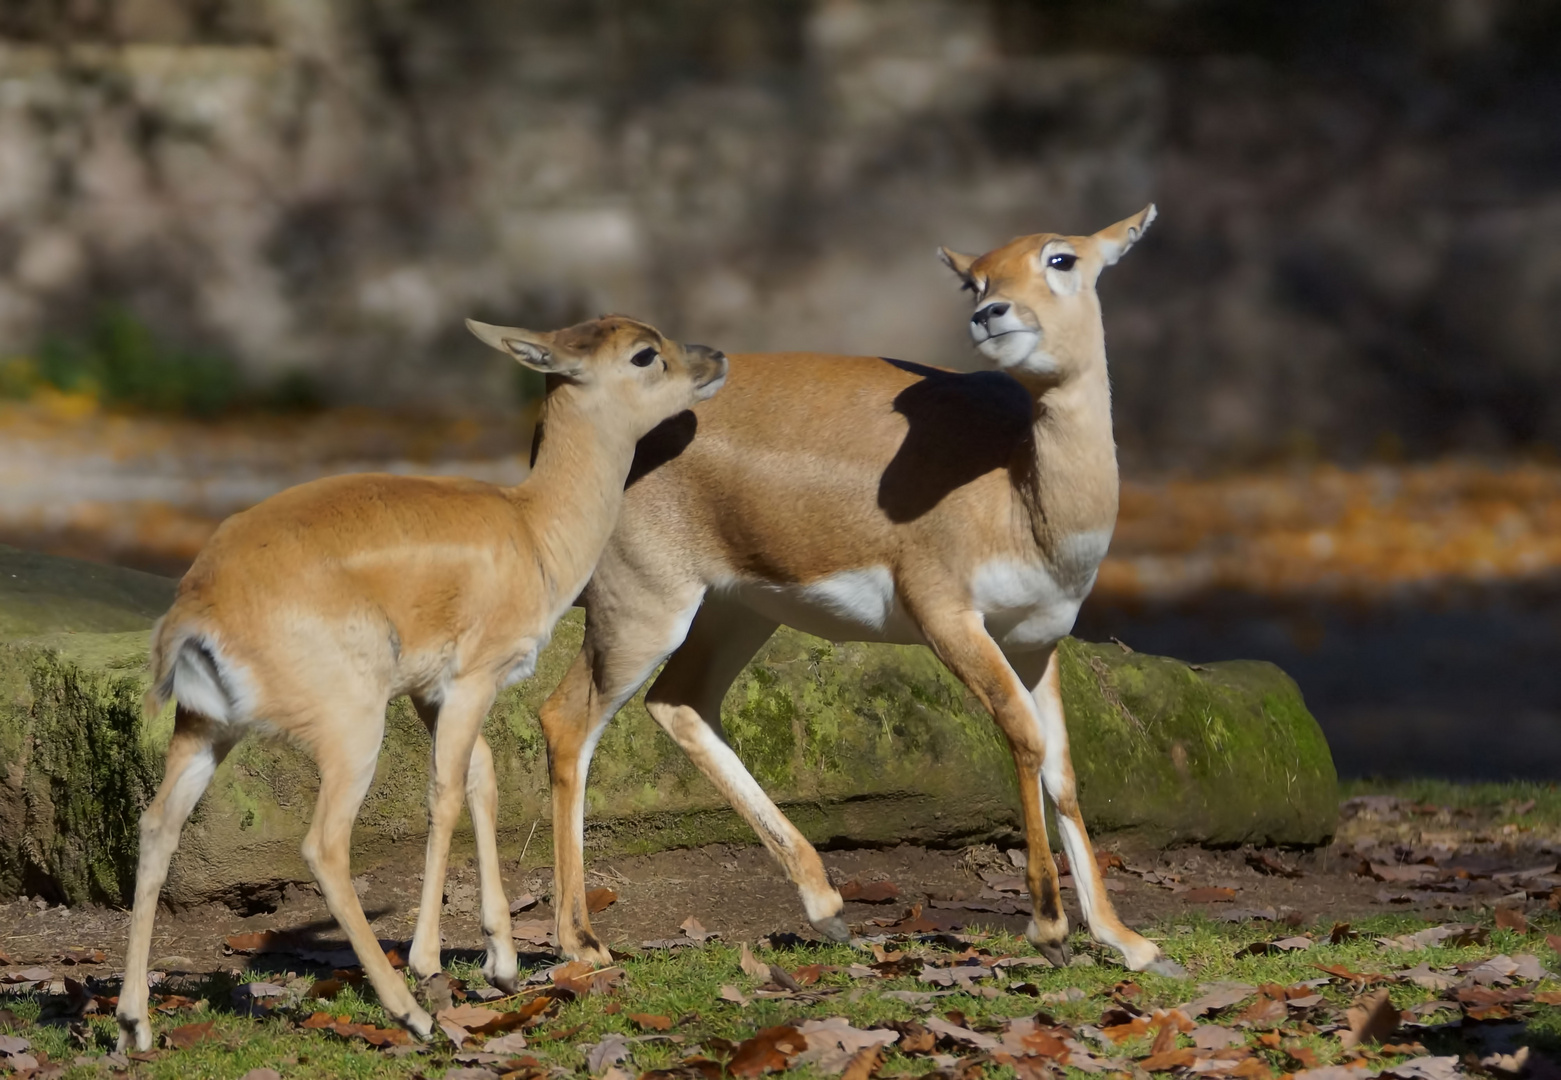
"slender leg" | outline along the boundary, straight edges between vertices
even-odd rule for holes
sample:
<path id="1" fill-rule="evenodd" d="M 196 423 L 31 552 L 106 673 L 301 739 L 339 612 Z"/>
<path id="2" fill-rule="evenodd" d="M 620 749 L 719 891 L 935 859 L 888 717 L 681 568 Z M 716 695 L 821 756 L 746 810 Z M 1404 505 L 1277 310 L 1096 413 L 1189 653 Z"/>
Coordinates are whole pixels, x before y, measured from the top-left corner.
<path id="1" fill-rule="evenodd" d="M 472 819 L 478 859 L 481 923 L 487 946 L 481 970 L 489 983 L 507 993 L 516 993 L 520 988 L 517 960 L 507 899 L 502 882 L 497 844 L 497 785 L 491 750 L 480 733 L 474 747 L 467 779 L 467 803 Z"/>
<path id="2" fill-rule="evenodd" d="M 167 753 L 164 778 L 155 797 L 141 817 L 136 891 L 127 950 L 125 974 L 118 1002 L 119 1050 L 149 1050 L 153 1042 L 148 1017 L 147 967 L 154 920 L 162 888 L 184 824 L 233 743 L 217 725 L 181 706 L 176 712 L 175 729 Z"/>
<path id="3" fill-rule="evenodd" d="M 720 706 L 733 680 L 779 624 L 738 605 L 714 599 L 707 602 L 696 617 L 685 642 L 674 653 L 647 695 L 647 710 L 744 818 L 797 886 L 810 921 L 823 935 L 837 941 L 848 941 L 851 933 L 840 915 L 844 902 L 831 884 L 816 850 L 772 802 L 727 743 L 720 722 Z"/>
<path id="4" fill-rule="evenodd" d="M 559 947 L 564 956 L 604 965 L 611 962 L 611 953 L 592 932 L 585 901 L 583 846 L 586 780 L 593 752 L 611 717 L 639 688 L 669 652 L 681 644 L 704 592 L 693 585 L 668 598 L 627 585 L 614 591 L 613 603 L 587 604 L 587 626 L 582 650 L 557 688 L 540 709 L 540 719 L 548 749 L 554 833 L 554 899 Z"/>
<path id="5" fill-rule="evenodd" d="M 519 989 L 518 968 L 507 901 L 503 888 L 497 845 L 496 825 L 497 791 L 491 750 L 480 732 L 475 743 L 467 777 L 467 805 L 471 815 L 476 846 L 481 904 L 481 928 L 488 944 L 481 970 L 490 984 L 512 994 Z M 437 733 L 439 706 L 414 699 L 414 707 L 432 736 Z M 438 939 L 437 921 L 433 933 Z"/>
<path id="6" fill-rule="evenodd" d="M 451 683 L 441 704 L 434 735 L 428 835 L 421 903 L 407 964 L 418 978 L 426 978 L 440 971 L 440 944 L 439 925 L 450 843 L 463 802 L 481 726 L 495 697 L 495 683 L 488 675 L 481 673 Z M 491 770 L 491 755 L 484 758 L 489 774 Z M 474 821 L 481 813 L 474 809 Z"/>
<path id="7" fill-rule="evenodd" d="M 970 689 L 994 717 L 1006 737 L 1015 762 L 1028 849 L 1027 877 L 1034 913 L 1026 935 L 1039 951 L 1056 966 L 1066 966 L 1070 957 L 1065 943 L 1069 925 L 1061 902 L 1057 873 L 1047 836 L 1040 776 L 1045 758 L 1044 735 L 1030 695 L 988 633 L 979 613 L 939 604 L 916 611 L 923 632 L 936 654 Z"/>
<path id="8" fill-rule="evenodd" d="M 1147 970 L 1161 974 L 1182 977 L 1187 973 L 1160 953 L 1159 947 L 1123 925 L 1109 899 L 1078 804 L 1060 686 L 1060 654 L 1056 648 L 1013 658 L 1022 680 L 1033 687 L 1032 697 L 1043 744 L 1042 782 L 1056 809 L 1059 832 L 1068 854 L 1082 912 L 1094 938 L 1121 951 L 1130 970 Z"/>
<path id="9" fill-rule="evenodd" d="M 373 778 L 383 734 L 384 708 L 382 699 L 349 713 L 319 718 L 322 722 L 309 726 L 291 724 L 289 730 L 308 731 L 308 743 L 321 772 L 321 784 L 313 821 L 302 845 L 303 857 L 313 873 L 332 916 L 346 933 L 365 973 L 388 1013 L 418 1036 L 426 1038 L 434 1028 L 432 1018 L 415 1001 L 404 979 L 392 968 L 368 922 L 351 883 L 350 860 L 351 830 Z"/>

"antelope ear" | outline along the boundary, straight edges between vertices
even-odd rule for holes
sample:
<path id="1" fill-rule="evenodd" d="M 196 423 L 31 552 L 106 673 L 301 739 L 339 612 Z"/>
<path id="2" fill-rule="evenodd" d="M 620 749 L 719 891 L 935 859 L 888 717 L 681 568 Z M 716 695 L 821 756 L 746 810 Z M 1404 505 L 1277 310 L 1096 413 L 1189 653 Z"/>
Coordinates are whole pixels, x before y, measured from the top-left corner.
<path id="1" fill-rule="evenodd" d="M 1114 265 L 1140 238 L 1157 216 L 1157 208 L 1151 203 L 1138 213 L 1094 234 L 1093 239 L 1104 266 Z"/>
<path id="2" fill-rule="evenodd" d="M 499 326 L 468 319 L 465 325 L 479 340 L 516 360 L 522 365 L 542 373 L 574 377 L 580 375 L 583 369 L 579 359 L 556 344 L 551 333 L 535 332 L 520 328 Z"/>
<path id="3" fill-rule="evenodd" d="M 969 269 L 979 256 L 974 256 L 961 254 L 946 247 L 939 247 L 938 252 L 939 258 L 962 279 L 969 280 Z"/>

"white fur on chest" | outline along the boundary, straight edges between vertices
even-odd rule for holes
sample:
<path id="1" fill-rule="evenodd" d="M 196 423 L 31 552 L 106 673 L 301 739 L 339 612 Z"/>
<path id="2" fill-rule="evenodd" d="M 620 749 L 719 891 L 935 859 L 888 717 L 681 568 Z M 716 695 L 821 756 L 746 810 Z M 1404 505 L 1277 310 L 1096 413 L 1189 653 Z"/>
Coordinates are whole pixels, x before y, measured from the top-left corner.
<path id="1" fill-rule="evenodd" d="M 1043 646 L 1056 641 L 1071 631 L 1083 601 L 1094 584 L 1099 564 L 1109 545 L 1110 531 L 1094 531 L 1072 535 L 1063 542 L 1053 564 L 1006 559 L 991 560 L 977 568 L 970 582 L 971 600 L 984 617 L 989 632 L 1001 646 L 1019 648 Z"/>

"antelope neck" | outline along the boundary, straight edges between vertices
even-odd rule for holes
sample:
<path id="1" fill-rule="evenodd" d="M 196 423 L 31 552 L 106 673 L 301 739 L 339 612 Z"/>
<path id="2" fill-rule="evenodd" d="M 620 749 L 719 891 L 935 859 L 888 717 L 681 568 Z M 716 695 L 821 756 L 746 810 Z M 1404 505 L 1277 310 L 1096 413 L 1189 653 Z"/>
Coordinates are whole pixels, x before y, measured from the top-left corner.
<path id="1" fill-rule="evenodd" d="M 552 602 L 549 607 L 572 602 L 587 582 L 615 524 L 637 441 L 625 424 L 595 407 L 577 388 L 562 386 L 550 390 L 541 412 L 544 432 L 529 478 L 505 492 L 519 510 L 522 526 L 532 539 L 537 563 Z"/>
<path id="2" fill-rule="evenodd" d="M 1112 423 L 1109 379 L 1103 359 L 1061 380 L 1026 385 L 1032 394 L 1034 415 L 1029 444 L 1019 451 L 1023 457 L 1011 472 L 1017 493 L 1029 519 L 1029 528 L 1042 550 L 1052 550 L 1068 537 L 1087 532 L 1109 531 L 1115 526 L 1119 480 Z"/>

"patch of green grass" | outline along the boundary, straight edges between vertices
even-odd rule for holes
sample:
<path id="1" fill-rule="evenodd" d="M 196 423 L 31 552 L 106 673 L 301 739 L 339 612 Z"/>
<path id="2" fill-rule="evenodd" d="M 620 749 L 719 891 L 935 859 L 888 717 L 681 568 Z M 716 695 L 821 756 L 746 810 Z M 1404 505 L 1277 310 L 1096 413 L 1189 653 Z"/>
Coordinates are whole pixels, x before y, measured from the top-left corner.
<path id="1" fill-rule="evenodd" d="M 270 388 L 251 386 L 233 359 L 218 353 L 174 347 L 163 340 L 125 308 L 111 304 L 102 309 L 84 336 L 46 338 L 34 355 L 0 358 L 0 398 L 30 398 L 43 388 L 86 396 L 111 407 L 208 418 L 237 407 L 256 407 L 282 411 L 304 411 L 322 404 L 318 388 L 306 373 L 287 372 Z"/>
<path id="2" fill-rule="evenodd" d="M 1425 928 L 1414 916 L 1387 914 L 1359 924 L 1360 939 L 1329 945 L 1326 924 L 1309 928 L 1321 943 L 1307 950 L 1274 955 L 1237 955 L 1245 945 L 1295 932 L 1262 924 L 1234 926 L 1188 916 L 1153 931 L 1168 953 L 1193 972 L 1188 982 L 1123 971 L 1109 951 L 1076 933 L 1073 948 L 1095 964 L 1061 970 L 1039 967 L 1005 968 L 1003 987 L 1029 981 L 1045 994 L 1078 987 L 1086 997 L 1047 1005 L 1018 992 L 991 998 L 962 993 L 934 999 L 932 1016 L 958 1009 L 975 1029 L 1042 1009 L 1067 1025 L 1098 1023 L 1114 985 L 1127 979 L 1142 987 L 1141 1007 L 1174 1007 L 1198 995 L 1197 984 L 1221 980 L 1288 985 L 1322 976 L 1316 965 L 1338 965 L 1361 974 L 1386 973 L 1428 962 L 1438 969 L 1503 954 L 1534 953 L 1549 968 L 1561 969 L 1561 958 L 1543 942 L 1545 933 L 1561 930 L 1561 919 L 1541 917 L 1528 935 L 1496 929 L 1484 946 L 1433 947 L 1411 952 L 1383 947 L 1373 939 Z M 917 1006 L 881 996 L 883 990 L 933 990 L 913 975 L 881 980 L 854 980 L 843 972 L 824 974 L 818 985 L 838 992 L 817 1002 L 756 998 L 745 1008 L 718 998 L 723 983 L 752 994 L 758 981 L 740 971 L 737 947 L 716 942 L 705 947 L 639 955 L 623 962 L 628 976 L 616 991 L 565 1003 L 527 1036 L 537 1059 L 584 1074 L 584 1047 L 611 1033 L 644 1035 L 628 1017 L 632 1012 L 666 1015 L 684 1041 L 650 1040 L 632 1044 L 631 1071 L 668 1067 L 714 1038 L 739 1042 L 763 1027 L 843 1015 L 859 1027 L 928 1016 Z M 289 1015 L 253 1021 L 231 1013 L 232 977 L 219 974 L 181 992 L 204 1001 L 202 1010 L 154 1017 L 157 1033 L 206 1018 L 217 1021 L 212 1040 L 136 1068 L 143 1077 L 239 1077 L 253 1067 L 274 1067 L 285 1077 L 368 1077 L 437 1076 L 455 1065 L 451 1045 L 439 1038 L 424 1051 L 398 1059 L 354 1041 L 292 1026 L 312 1008 L 308 1002 Z M 90 1045 L 84 1052 L 63 1025 L 39 1024 L 19 1031 L 56 1061 L 112 1049 L 117 1030 L 111 1017 L 89 1019 Z M 758 951 L 759 958 L 793 971 L 808 964 L 872 963 L 871 955 L 847 945 L 813 945 L 795 949 Z M 1431 1019 L 1449 1023 L 1437 1031 L 1400 1033 L 1400 1041 L 1422 1040 L 1431 1052 L 1462 1054 L 1476 1049 L 1483 1025 L 1460 1026 L 1455 1006 Z M 1561 1008 L 1541 1007 L 1527 1018 L 1523 1040 L 1540 1052 L 1561 1052 Z M 371 993 L 348 988 L 321 1009 L 382 1027 L 391 1023 Z M 890 1049 L 881 1073 L 922 1073 L 933 1066 L 926 1056 L 904 1056 Z M 1432 999 L 1435 995 L 1410 983 L 1391 983 L 1392 1002 L 1402 1010 Z M 994 956 L 1032 954 L 1023 940 L 994 934 L 981 945 Z M 1301 1036 L 1323 1064 L 1341 1059 L 1335 1035 Z M 1336 979 L 1318 990 L 1339 1009 L 1350 1005 L 1359 988 Z M 25 1019 L 38 1017 L 39 1000 L 23 996 L 2 1002 Z M 480 986 L 481 976 L 471 964 L 456 964 L 450 973 Z M 1124 1043 L 1118 1053 L 1142 1057 L 1150 1046 L 1147 1038 Z M 1279 1051 L 1270 1051 L 1275 1074 L 1293 1069 Z M 988 1065 L 987 1077 L 1006 1080 L 1013 1070 Z M 68 1070 L 67 1077 L 99 1075 L 91 1066 Z M 811 1080 L 815 1071 L 799 1067 L 786 1075 Z M 1556 989 L 1553 979 L 1538 988 Z"/>

